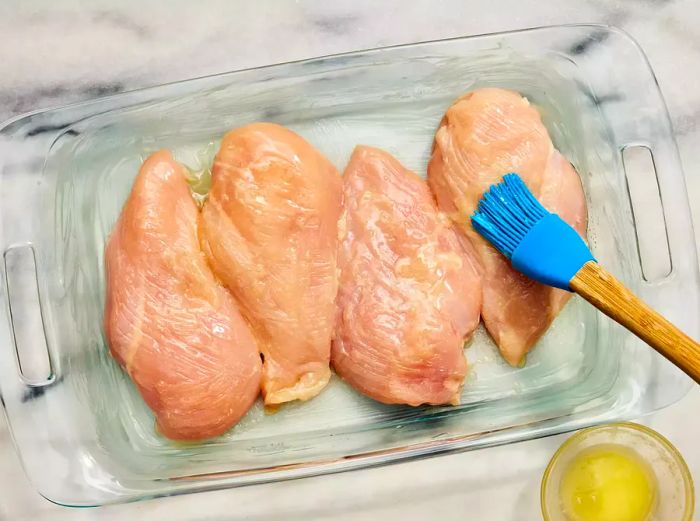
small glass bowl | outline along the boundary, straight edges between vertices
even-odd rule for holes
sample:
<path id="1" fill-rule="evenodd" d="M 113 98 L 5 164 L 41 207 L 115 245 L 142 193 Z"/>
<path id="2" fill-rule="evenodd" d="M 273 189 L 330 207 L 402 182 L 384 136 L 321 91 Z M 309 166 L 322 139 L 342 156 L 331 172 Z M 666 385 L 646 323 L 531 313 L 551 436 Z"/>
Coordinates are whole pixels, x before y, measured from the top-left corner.
<path id="1" fill-rule="evenodd" d="M 654 510 L 647 521 L 691 521 L 694 513 L 694 489 L 692 477 L 683 458 L 676 448 L 665 438 L 650 428 L 632 423 L 623 422 L 593 427 L 579 431 L 564 442 L 554 454 L 544 473 L 541 486 L 541 505 L 544 521 L 569 521 L 562 508 L 559 488 L 563 474 L 572 460 L 583 450 L 593 446 L 604 444 L 614 444 L 623 446 L 635 451 L 642 460 L 646 462 L 655 475 L 657 487 L 657 501 Z"/>

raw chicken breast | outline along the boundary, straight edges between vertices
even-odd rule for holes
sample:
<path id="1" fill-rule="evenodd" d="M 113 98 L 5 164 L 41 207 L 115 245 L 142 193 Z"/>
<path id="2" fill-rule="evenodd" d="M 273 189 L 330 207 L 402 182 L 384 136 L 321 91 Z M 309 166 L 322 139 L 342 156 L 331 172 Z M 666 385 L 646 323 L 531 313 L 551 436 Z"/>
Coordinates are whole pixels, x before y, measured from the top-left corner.
<path id="1" fill-rule="evenodd" d="M 280 125 L 257 123 L 231 131 L 224 138 L 213 165 L 211 190 L 203 209 L 201 229 L 203 245 L 214 271 L 239 301 L 244 315 L 250 324 L 264 358 L 262 390 L 267 405 L 311 398 L 321 391 L 330 378 L 329 360 L 337 285 L 337 224 L 342 205 L 341 176 L 327 159 L 298 135 Z"/>
<path id="2" fill-rule="evenodd" d="M 193 440 L 216 436 L 226 431 L 240 419 L 253 403 L 259 391 L 261 363 L 253 337 L 229 293 L 214 277 L 199 246 L 197 231 L 198 210 L 187 185 L 182 166 L 173 160 L 169 152 L 162 150 L 149 157 L 144 163 L 108 242 L 105 253 L 107 292 L 104 326 L 107 340 L 114 358 L 124 367 L 155 414 L 158 428 L 162 434 L 172 439 Z"/>
<path id="3" fill-rule="evenodd" d="M 489 88 L 474 91 L 457 100 L 447 111 L 436 134 L 432 156 L 428 168 L 429 183 L 437 198 L 439 207 L 453 218 L 473 244 L 472 254 L 481 266 L 483 291 L 482 319 L 506 361 L 512 365 L 522 365 L 526 354 L 546 330 L 569 298 L 571 293 L 541 285 L 514 271 L 507 260 L 472 229 L 470 218 L 483 192 L 509 172 L 517 172 L 545 207 L 557 213 L 585 237 L 587 214 L 584 194 L 578 176 L 566 159 L 555 149 L 537 111 L 520 94 L 502 89 Z"/>
<path id="4" fill-rule="evenodd" d="M 344 179 L 344 212 L 341 222 L 341 245 L 339 250 L 340 282 L 337 304 L 336 338 L 333 343 L 332 362 L 337 373 L 359 391 L 381 402 L 412 405 L 458 403 L 467 367 L 463 350 L 464 343 L 478 325 L 481 297 L 479 277 L 448 218 L 439 213 L 426 183 L 388 154 L 378 149 L 361 146 L 356 148 L 346 169 Z"/>

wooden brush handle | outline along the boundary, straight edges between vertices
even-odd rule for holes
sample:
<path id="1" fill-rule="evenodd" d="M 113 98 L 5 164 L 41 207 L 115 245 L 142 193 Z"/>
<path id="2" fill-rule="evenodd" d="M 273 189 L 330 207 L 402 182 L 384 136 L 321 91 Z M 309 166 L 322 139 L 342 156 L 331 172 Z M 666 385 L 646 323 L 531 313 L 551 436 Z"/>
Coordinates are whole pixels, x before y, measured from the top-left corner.
<path id="1" fill-rule="evenodd" d="M 672 362 L 698 383 L 700 383 L 700 345 L 643 302 L 612 275 L 595 262 L 590 261 L 583 266 L 570 282 L 570 288 L 608 316 L 631 331 Z"/>

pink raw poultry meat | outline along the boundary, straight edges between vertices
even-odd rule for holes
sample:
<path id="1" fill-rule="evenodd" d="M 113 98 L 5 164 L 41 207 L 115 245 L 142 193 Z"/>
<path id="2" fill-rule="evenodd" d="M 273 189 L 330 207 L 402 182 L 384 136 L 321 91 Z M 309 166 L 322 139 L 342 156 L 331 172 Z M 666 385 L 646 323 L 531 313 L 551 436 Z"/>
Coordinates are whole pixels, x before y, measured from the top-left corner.
<path id="1" fill-rule="evenodd" d="M 467 367 L 463 351 L 464 342 L 478 325 L 481 296 L 479 278 L 468 255 L 463 251 L 458 234 L 446 217 L 439 213 L 426 183 L 388 154 L 378 149 L 361 146 L 356 148 L 346 169 L 344 179 L 344 212 L 340 227 L 341 242 L 338 260 L 341 273 L 337 305 L 336 337 L 333 343 L 332 362 L 337 373 L 361 392 L 381 402 L 415 405 L 457 403 Z"/>
<path id="2" fill-rule="evenodd" d="M 212 187 L 202 211 L 201 228 L 203 246 L 215 273 L 233 293 L 250 325 L 264 359 L 262 389 L 266 405 L 273 405 L 295 400 L 307 400 L 317 395 L 328 382 L 331 374 L 329 365 L 337 283 L 337 224 L 341 209 L 342 185 L 339 173 L 323 155 L 300 136 L 278 124 L 256 123 L 230 131 L 223 139 L 212 169 Z"/>
<path id="3" fill-rule="evenodd" d="M 223 433 L 239 420 L 253 403 L 259 392 L 261 363 L 253 337 L 237 308 L 233 298 L 214 277 L 200 248 L 197 232 L 198 209 L 192 197 L 182 168 L 166 150 L 150 156 L 144 163 L 108 242 L 105 253 L 107 292 L 104 322 L 106 337 L 114 357 L 127 371 L 156 417 L 159 430 L 169 438 L 185 440 L 203 439 Z"/>
<path id="4" fill-rule="evenodd" d="M 436 134 L 432 156 L 428 168 L 429 183 L 438 200 L 439 207 L 450 215 L 473 245 L 472 254 L 481 267 L 483 292 L 482 319 L 506 360 L 513 365 L 522 364 L 526 354 L 549 326 L 569 298 L 571 293 L 541 285 L 514 271 L 506 260 L 471 228 L 470 218 L 483 192 L 509 172 L 517 172 L 546 208 L 559 214 L 584 237 L 587 224 L 587 212 L 584 194 L 577 174 L 568 162 L 554 147 L 537 111 L 518 93 L 501 89 L 489 88 L 474 91 L 457 100 L 447 111 Z"/>

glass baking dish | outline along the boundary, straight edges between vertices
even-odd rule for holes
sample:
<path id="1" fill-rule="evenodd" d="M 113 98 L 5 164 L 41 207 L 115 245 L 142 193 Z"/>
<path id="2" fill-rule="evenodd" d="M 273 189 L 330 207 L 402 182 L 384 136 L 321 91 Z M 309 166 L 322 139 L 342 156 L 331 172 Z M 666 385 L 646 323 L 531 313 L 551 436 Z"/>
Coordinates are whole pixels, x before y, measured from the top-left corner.
<path id="1" fill-rule="evenodd" d="M 17 118 L 0 129 L 0 246 L 4 254 L 2 286 L 5 309 L 0 322 L 0 387 L 7 417 L 23 466 L 41 495 L 64 505 L 88 506 L 323 474 L 540 437 L 606 421 L 634 417 L 677 401 L 689 389 L 690 380 L 646 346 L 577 298 L 571 301 L 521 369 L 505 366 L 485 332 L 479 330 L 466 352 L 471 368 L 459 407 L 415 407 L 383 406 L 359 395 L 336 378 L 314 401 L 287 405 L 270 415 L 258 403 L 238 426 L 222 437 L 198 444 L 177 444 L 156 435 L 151 414 L 128 379 L 108 354 L 101 328 L 104 292 L 103 246 L 144 156 L 158 148 L 168 148 L 206 183 L 207 166 L 224 131 L 254 121 L 273 121 L 289 126 L 321 149 L 342 170 L 355 143 L 380 146 L 424 176 L 434 130 L 450 102 L 472 87 L 501 86 L 522 92 L 538 107 L 557 147 L 573 162 L 582 178 L 590 210 L 589 238 L 596 257 L 651 304 L 695 337 L 698 333 L 698 270 L 686 191 L 668 115 L 653 74 L 642 51 L 628 35 L 608 26 L 549 27 L 371 50 L 218 75 L 131 92 Z M 665 239 L 652 249 L 638 246 L 649 231 L 634 214 L 628 184 L 634 165 L 624 164 L 622 150 L 642 146 L 653 154 L 653 169 L 634 173 L 652 187 L 642 197 L 660 200 L 663 212 L 656 224 Z M 669 271 L 650 278 L 642 269 L 645 262 L 661 259 Z"/>

